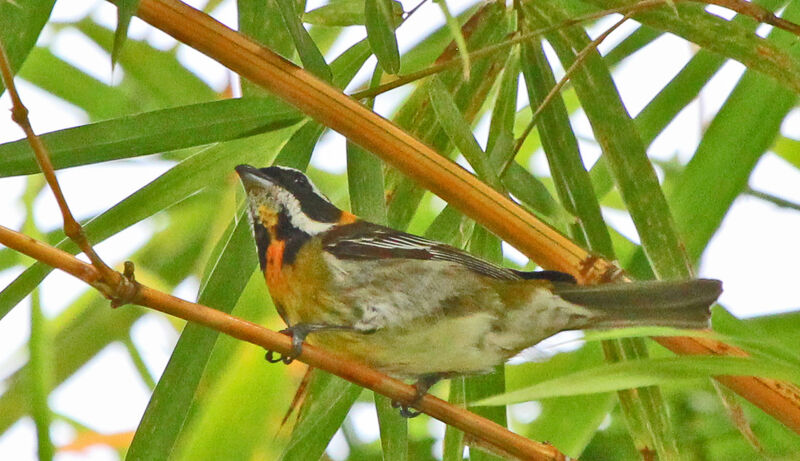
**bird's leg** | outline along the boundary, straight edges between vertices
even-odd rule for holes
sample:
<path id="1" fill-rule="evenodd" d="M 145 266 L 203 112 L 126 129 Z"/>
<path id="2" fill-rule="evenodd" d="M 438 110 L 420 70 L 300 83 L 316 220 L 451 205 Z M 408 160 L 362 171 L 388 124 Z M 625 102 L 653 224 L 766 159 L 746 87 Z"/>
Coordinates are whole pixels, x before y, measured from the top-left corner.
<path id="1" fill-rule="evenodd" d="M 281 333 L 292 336 L 292 350 L 289 354 L 283 355 L 277 354 L 273 351 L 267 351 L 265 358 L 268 362 L 273 363 L 282 362 L 286 364 L 290 363 L 301 354 L 304 340 L 312 332 L 327 330 L 355 330 L 353 327 L 344 325 L 314 324 L 310 323 L 299 323 L 280 331 Z"/>
<path id="2" fill-rule="evenodd" d="M 430 388 L 437 382 L 445 377 L 446 373 L 429 373 L 421 376 L 413 385 L 416 391 L 415 396 L 407 405 L 397 401 L 391 401 L 392 407 L 400 409 L 400 415 L 406 418 L 412 418 L 420 415 L 421 412 L 409 409 L 409 407 L 416 405 L 424 396 Z"/>

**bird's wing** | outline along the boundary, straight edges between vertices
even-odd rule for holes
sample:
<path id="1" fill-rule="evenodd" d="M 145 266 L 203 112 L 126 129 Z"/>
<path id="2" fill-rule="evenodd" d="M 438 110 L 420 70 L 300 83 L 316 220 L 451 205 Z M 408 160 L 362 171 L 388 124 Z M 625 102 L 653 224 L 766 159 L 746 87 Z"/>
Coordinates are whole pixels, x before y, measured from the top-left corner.
<path id="1" fill-rule="evenodd" d="M 460 265 L 479 274 L 501 280 L 517 280 L 525 278 L 524 273 L 501 267 L 471 255 L 466 252 L 445 244 L 364 221 L 359 221 L 354 223 L 337 227 L 325 233 L 322 237 L 323 249 L 339 259 L 355 259 L 374 260 L 394 258 L 445 261 Z"/>

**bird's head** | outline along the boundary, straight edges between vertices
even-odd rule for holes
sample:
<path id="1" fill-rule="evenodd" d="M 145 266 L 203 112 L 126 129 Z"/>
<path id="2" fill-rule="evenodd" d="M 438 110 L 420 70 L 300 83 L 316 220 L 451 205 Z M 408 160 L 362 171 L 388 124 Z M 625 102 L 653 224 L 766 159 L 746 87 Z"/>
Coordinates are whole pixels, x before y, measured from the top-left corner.
<path id="1" fill-rule="evenodd" d="M 249 214 L 253 222 L 255 233 L 259 232 L 259 226 L 279 238 L 288 232 L 302 232 L 310 237 L 326 231 L 352 216 L 333 205 L 314 185 L 307 176 L 298 170 L 286 167 L 274 166 L 258 169 L 248 165 L 240 165 L 235 167 L 247 194 Z"/>

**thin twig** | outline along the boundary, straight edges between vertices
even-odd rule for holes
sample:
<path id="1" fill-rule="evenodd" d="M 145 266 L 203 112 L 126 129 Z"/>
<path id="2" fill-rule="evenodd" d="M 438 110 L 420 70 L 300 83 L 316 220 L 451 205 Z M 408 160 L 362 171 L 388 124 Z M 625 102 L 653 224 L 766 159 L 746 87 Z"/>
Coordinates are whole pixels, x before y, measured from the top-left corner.
<path id="1" fill-rule="evenodd" d="M 97 269 L 99 273 L 98 289 L 116 305 L 124 304 L 135 290 L 135 282 L 110 268 L 97 254 L 86 237 L 82 227 L 73 216 L 66 201 L 57 179 L 46 148 L 41 140 L 33 130 L 28 117 L 28 110 L 23 104 L 15 85 L 12 70 L 4 46 L 0 42 L 0 72 L 12 103 L 11 114 L 12 120 L 22 128 L 34 153 L 37 162 L 43 174 L 55 197 L 62 215 L 65 235 L 74 241 Z"/>
<path id="2" fill-rule="evenodd" d="M 427 0 L 421 0 L 417 5 L 412 8 L 412 9 L 405 13 L 405 19 L 407 19 L 412 16 L 415 12 L 427 2 Z"/>
<path id="3" fill-rule="evenodd" d="M 761 23 L 767 24 L 787 31 L 796 35 L 800 36 L 800 25 L 794 23 L 778 16 L 761 6 L 753 2 L 740 0 L 701 0 L 702 3 L 712 4 L 720 6 L 741 14 L 752 18 Z"/>
<path id="4" fill-rule="evenodd" d="M 291 338 L 285 335 L 206 306 L 186 301 L 140 284 L 130 302 L 209 327 L 238 339 L 284 354 L 290 353 L 292 349 Z M 542 460 L 567 460 L 565 456 L 552 446 L 539 443 L 516 434 L 501 426 L 466 410 L 430 395 L 425 395 L 414 407 L 481 440 L 495 448 L 512 454 L 519 459 Z M 412 402 L 416 397 L 416 388 L 387 376 L 362 364 L 338 357 L 306 343 L 298 360 L 329 372 L 400 402 Z M 101 276 L 97 268 L 78 259 L 68 253 L 0 225 L 0 243 L 51 266 L 62 270 L 94 286 Z"/>
<path id="5" fill-rule="evenodd" d="M 761 191 L 753 189 L 749 186 L 745 188 L 744 193 L 748 195 L 752 196 L 771 203 L 777 206 L 784 208 L 800 211 L 800 203 L 793 202 L 777 196 Z"/>

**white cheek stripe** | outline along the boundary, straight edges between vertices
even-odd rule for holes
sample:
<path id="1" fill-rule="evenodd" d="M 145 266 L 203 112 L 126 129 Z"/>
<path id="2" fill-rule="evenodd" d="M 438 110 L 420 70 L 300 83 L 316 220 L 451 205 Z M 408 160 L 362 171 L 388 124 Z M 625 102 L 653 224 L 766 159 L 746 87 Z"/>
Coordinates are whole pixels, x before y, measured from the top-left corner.
<path id="1" fill-rule="evenodd" d="M 299 201 L 290 193 L 283 189 L 277 188 L 277 202 L 283 204 L 286 208 L 291 220 L 292 225 L 296 228 L 301 230 L 313 236 L 331 229 L 337 223 L 325 223 L 310 219 L 302 210 Z"/>

